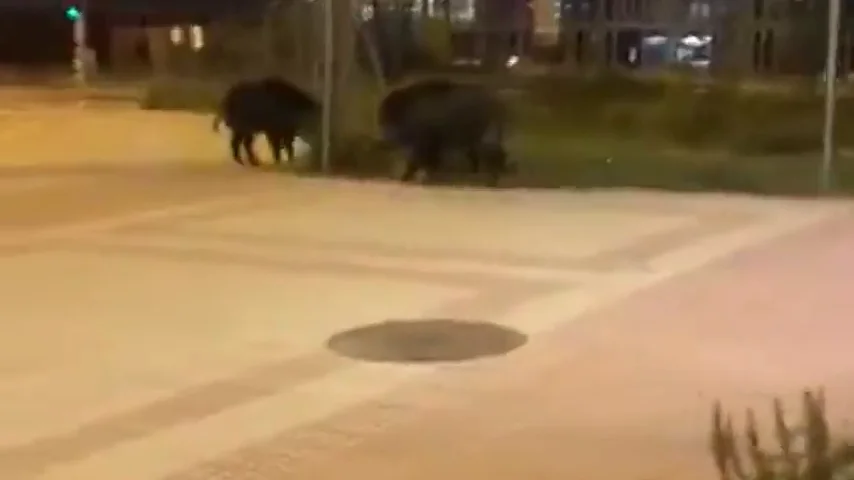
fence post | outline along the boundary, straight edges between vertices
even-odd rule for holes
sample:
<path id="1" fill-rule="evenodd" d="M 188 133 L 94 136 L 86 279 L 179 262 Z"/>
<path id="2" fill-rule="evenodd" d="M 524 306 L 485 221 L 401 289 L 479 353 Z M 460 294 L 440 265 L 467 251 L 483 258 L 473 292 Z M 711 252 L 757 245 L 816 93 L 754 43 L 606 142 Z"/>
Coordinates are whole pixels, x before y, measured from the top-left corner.
<path id="1" fill-rule="evenodd" d="M 334 67 L 335 56 L 334 13 L 333 0 L 325 0 L 324 5 L 323 37 L 324 41 L 323 79 L 322 110 L 321 167 L 324 172 L 329 173 L 331 168 L 332 118 L 332 113 L 334 97 Z"/>
<path id="2" fill-rule="evenodd" d="M 384 93 L 387 87 L 385 79 L 385 69 L 376 42 L 377 36 L 371 34 L 371 32 L 362 27 L 362 21 L 359 0 L 351 0 L 352 20 L 353 28 L 357 30 L 360 37 L 365 46 L 374 75 L 381 92 Z M 376 32 L 376 25 L 374 25 L 373 32 Z"/>
<path id="3" fill-rule="evenodd" d="M 835 119 L 836 99 L 837 69 L 841 7 L 840 0 L 830 0 L 828 19 L 828 43 L 825 72 L 825 112 L 823 138 L 823 154 L 820 172 L 820 188 L 822 192 L 829 192 L 832 186 L 832 174 L 835 151 Z"/>

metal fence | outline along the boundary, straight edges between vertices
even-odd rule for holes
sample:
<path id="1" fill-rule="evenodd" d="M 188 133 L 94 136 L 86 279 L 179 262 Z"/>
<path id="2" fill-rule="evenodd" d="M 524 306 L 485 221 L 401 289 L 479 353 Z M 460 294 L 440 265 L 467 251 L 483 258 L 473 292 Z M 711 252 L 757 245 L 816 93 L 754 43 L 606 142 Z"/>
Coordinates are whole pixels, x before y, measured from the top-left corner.
<path id="1" fill-rule="evenodd" d="M 73 58 L 69 66 L 77 83 L 84 86 L 102 85 L 115 79 L 144 85 L 155 80 L 164 83 L 196 82 L 198 93 L 216 91 L 201 85 L 224 87 L 237 80 L 273 74 L 283 76 L 323 100 L 324 116 L 322 149 L 324 165 L 328 166 L 332 148 L 339 133 L 343 128 L 343 116 L 332 112 L 347 112 L 348 88 L 362 81 L 365 72 L 354 68 L 358 28 L 357 2 L 326 0 L 271 0 L 263 2 L 247 2 L 245 9 L 218 9 L 216 2 L 212 2 L 208 11 L 167 10 L 164 5 L 148 10 L 141 4 L 129 10 L 123 2 L 114 2 L 112 7 L 97 0 L 91 0 L 64 12 L 72 27 Z M 193 91 L 185 87 L 180 92 Z"/>

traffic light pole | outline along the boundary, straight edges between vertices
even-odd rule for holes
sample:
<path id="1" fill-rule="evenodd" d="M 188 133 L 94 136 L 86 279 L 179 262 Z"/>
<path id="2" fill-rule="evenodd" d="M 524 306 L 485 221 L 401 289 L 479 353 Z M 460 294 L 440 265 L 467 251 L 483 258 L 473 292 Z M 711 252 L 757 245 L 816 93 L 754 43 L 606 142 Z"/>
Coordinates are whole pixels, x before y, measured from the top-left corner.
<path id="1" fill-rule="evenodd" d="M 87 85 L 88 52 L 87 29 L 85 7 L 82 12 L 81 10 L 73 21 L 73 43 L 74 41 L 73 60 L 74 78 L 81 87 Z"/>

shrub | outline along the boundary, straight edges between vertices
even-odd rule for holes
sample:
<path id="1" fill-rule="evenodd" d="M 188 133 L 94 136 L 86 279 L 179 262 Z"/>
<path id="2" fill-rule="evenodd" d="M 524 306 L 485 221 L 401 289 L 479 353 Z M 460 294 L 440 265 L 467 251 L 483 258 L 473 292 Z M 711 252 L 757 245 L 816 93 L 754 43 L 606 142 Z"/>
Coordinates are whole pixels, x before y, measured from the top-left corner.
<path id="1" fill-rule="evenodd" d="M 800 425 L 793 426 L 787 423 L 782 403 L 778 398 L 773 401 L 773 420 L 777 451 L 773 452 L 762 444 L 755 412 L 749 408 L 746 413 L 743 437 L 745 441 L 743 450 L 739 448 L 738 436 L 731 416 L 725 413 L 719 401 L 713 407 L 711 440 L 710 445 L 715 465 L 722 480 L 830 480 L 836 478 L 851 478 L 854 461 L 854 444 L 838 442 L 832 440 L 825 412 L 825 401 L 823 391 L 813 392 L 808 390 L 803 393 L 803 408 Z"/>
<path id="2" fill-rule="evenodd" d="M 733 126 L 728 144 L 731 150 L 743 154 L 758 155 L 801 154 L 820 151 L 821 145 L 822 111 L 819 99 L 813 95 L 784 95 L 754 94 L 743 96 L 730 114 L 730 122 Z"/>
<path id="3" fill-rule="evenodd" d="M 666 87 L 658 82 L 638 80 L 622 75 L 612 73 L 599 76 L 574 77 L 558 75 L 547 75 L 533 77 L 522 86 L 528 93 L 527 101 L 537 105 L 543 105 L 548 107 L 552 116 L 563 121 L 574 119 L 579 126 L 588 127 L 602 122 L 601 113 L 605 107 L 614 103 L 630 103 L 635 105 L 648 104 L 661 98 Z"/>
<path id="4" fill-rule="evenodd" d="M 726 137 L 729 127 L 729 118 L 733 103 L 738 101 L 738 95 L 724 88 L 703 89 L 689 82 L 672 82 L 666 89 L 663 96 L 651 109 L 656 118 L 651 124 L 663 137 L 668 138 L 680 145 L 695 147 L 707 145 Z"/>
<path id="5" fill-rule="evenodd" d="M 854 146 L 854 99 L 851 95 L 842 97 L 837 100 L 837 118 L 836 139 L 839 146 L 846 147 L 850 147 Z M 815 127 L 820 130 L 820 124 Z"/>
<path id="6" fill-rule="evenodd" d="M 732 191 L 781 195 L 810 195 L 816 193 L 820 159 L 816 157 L 792 156 L 745 156 L 723 152 L 713 153 L 669 148 L 647 141 L 627 141 L 616 142 L 608 138 L 587 136 L 572 138 L 561 138 L 551 135 L 528 132 L 521 135 L 515 135 L 509 145 L 510 155 L 519 162 L 520 174 L 517 183 L 537 187 L 575 187 L 588 188 L 633 187 L 686 191 Z M 853 189 L 854 174 L 850 160 L 844 157 L 837 160 L 837 186 L 841 189 Z"/>
<path id="7" fill-rule="evenodd" d="M 604 106 L 600 109 L 599 121 L 610 130 L 613 134 L 623 136 L 642 135 L 649 127 L 642 103 L 626 101 L 619 103 L 615 102 Z"/>
<path id="8" fill-rule="evenodd" d="M 756 156 L 808 154 L 820 151 L 823 100 L 813 92 L 802 89 L 781 89 L 745 88 L 734 83 L 718 82 L 701 84 L 683 75 L 674 75 L 661 79 L 638 79 L 611 74 L 598 77 L 592 76 L 575 78 L 552 76 L 534 79 L 527 83 L 521 123 L 526 123 L 539 130 L 574 135 L 612 136 L 614 140 L 623 142 L 628 138 L 653 140 L 657 143 L 695 150 L 728 151 L 736 154 Z M 854 99 L 843 98 L 838 102 L 837 139 L 840 146 L 854 146 L 854 136 L 848 133 L 854 126 Z"/>
<path id="9" fill-rule="evenodd" d="M 820 151 L 822 144 L 822 139 L 820 129 L 820 123 L 814 123 L 810 125 L 805 125 L 801 122 L 793 120 L 786 120 L 776 125 L 768 127 L 761 124 L 753 124 L 749 127 L 734 129 L 728 143 L 729 148 L 734 152 L 749 155 L 771 155 L 806 154 Z"/>

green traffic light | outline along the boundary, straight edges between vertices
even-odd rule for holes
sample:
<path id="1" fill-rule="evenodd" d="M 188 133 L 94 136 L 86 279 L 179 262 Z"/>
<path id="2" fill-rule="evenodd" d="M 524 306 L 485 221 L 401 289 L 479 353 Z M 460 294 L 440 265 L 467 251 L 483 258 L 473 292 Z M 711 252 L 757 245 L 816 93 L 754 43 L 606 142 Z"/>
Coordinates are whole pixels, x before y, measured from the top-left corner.
<path id="1" fill-rule="evenodd" d="M 75 6 L 74 6 L 67 8 L 65 12 L 66 17 L 70 20 L 75 21 L 80 19 L 82 15 L 81 11 Z"/>

